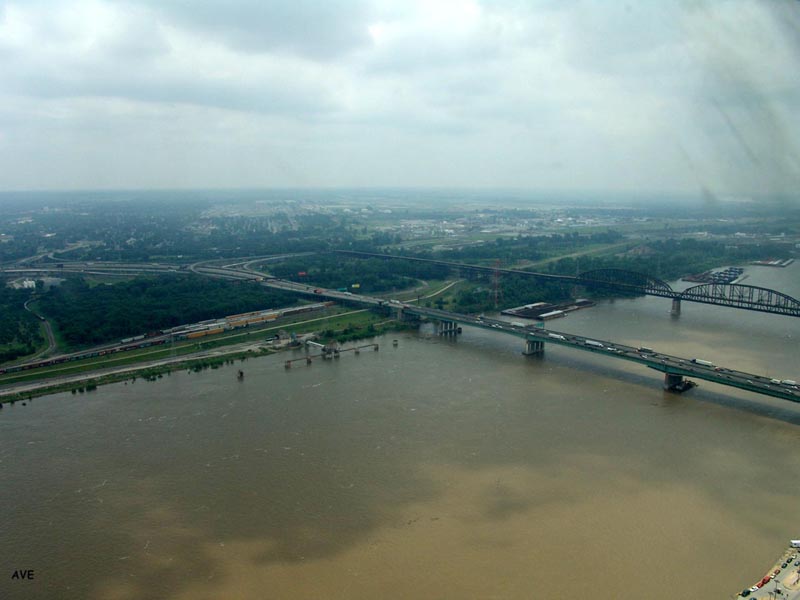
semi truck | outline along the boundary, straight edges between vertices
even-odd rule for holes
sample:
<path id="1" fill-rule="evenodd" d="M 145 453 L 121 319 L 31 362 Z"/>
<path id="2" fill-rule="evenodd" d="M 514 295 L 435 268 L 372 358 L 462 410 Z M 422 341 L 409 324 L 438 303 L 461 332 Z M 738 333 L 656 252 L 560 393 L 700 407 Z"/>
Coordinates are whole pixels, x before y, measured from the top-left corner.
<path id="1" fill-rule="evenodd" d="M 713 363 L 709 361 L 695 358 L 694 357 L 691 361 L 691 362 L 702 366 L 710 367 L 714 367 Z"/>

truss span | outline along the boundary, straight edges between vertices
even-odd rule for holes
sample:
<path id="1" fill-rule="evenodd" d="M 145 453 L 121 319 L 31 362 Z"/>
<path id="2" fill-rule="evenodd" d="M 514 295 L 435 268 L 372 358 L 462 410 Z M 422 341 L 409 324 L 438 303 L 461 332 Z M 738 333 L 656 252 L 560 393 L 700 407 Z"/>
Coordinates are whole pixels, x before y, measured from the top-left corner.
<path id="1" fill-rule="evenodd" d="M 788 295 L 770 289 L 752 286 L 736 284 L 720 284 L 708 283 L 691 287 L 682 292 L 678 297 L 679 299 L 711 304 L 715 304 L 760 311 L 796 316 L 800 316 L 800 301 Z"/>
<path id="2" fill-rule="evenodd" d="M 630 292 L 672 297 L 676 294 L 669 284 L 661 280 L 639 272 L 609 268 L 589 271 L 582 273 L 577 278 L 581 284 L 589 286 L 613 288 L 619 290 L 626 290 Z"/>

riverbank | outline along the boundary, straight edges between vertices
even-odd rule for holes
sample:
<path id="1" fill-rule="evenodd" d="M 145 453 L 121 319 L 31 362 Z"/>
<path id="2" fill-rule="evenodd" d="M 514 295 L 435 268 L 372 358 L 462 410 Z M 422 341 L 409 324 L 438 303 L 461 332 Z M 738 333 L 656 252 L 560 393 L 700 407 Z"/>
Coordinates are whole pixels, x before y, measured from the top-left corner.
<path id="1" fill-rule="evenodd" d="M 245 350 L 232 348 L 210 352 L 202 352 L 191 355 L 165 359 L 112 369 L 105 369 L 76 375 L 61 377 L 55 380 L 28 382 L 0 391 L 0 407 L 5 403 L 23 402 L 41 396 L 62 392 L 82 393 L 95 390 L 98 386 L 125 381 L 135 382 L 139 378 L 146 380 L 155 380 L 174 371 L 186 369 L 197 371 L 208 368 L 217 368 L 222 365 L 237 360 L 245 360 L 249 357 L 271 354 L 278 351 L 263 347 L 255 348 L 251 347 Z"/>
<path id="2" fill-rule="evenodd" d="M 14 384 L 0 391 L 0 408 L 6 403 L 26 402 L 36 397 L 68 391 L 74 394 L 89 392 L 102 385 L 129 381 L 134 382 L 140 378 L 150 382 L 173 372 L 184 369 L 197 372 L 208 368 L 215 369 L 225 364 L 231 364 L 237 360 L 244 361 L 249 358 L 273 354 L 294 347 L 289 339 L 223 346 L 188 354 L 132 364 L 122 367 L 98 369 L 47 380 L 38 380 Z M 319 335 L 321 340 L 344 342 L 366 339 L 391 331 L 406 329 L 404 324 L 392 321 L 385 321 L 376 326 L 366 329 L 346 327 L 338 331 L 326 330 Z M 312 332 L 307 332 L 305 336 L 310 336 Z"/>

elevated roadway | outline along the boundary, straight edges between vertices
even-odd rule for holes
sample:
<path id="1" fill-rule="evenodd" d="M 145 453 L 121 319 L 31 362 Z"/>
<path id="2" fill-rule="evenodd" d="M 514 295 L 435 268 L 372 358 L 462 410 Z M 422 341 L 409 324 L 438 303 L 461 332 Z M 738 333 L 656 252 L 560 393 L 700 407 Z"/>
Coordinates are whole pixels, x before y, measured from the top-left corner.
<path id="1" fill-rule="evenodd" d="M 432 319 L 491 330 L 517 336 L 529 342 L 550 343 L 613 358 L 638 363 L 665 374 L 665 387 L 671 383 L 678 384 L 683 377 L 691 377 L 800 403 L 800 390 L 797 385 L 786 385 L 768 377 L 712 364 L 696 363 L 693 359 L 630 346 L 612 341 L 552 330 L 514 325 L 507 322 L 403 304 L 402 310 L 408 314 L 414 314 Z"/>
<path id="2" fill-rule="evenodd" d="M 526 341 L 526 353 L 541 352 L 547 343 L 563 346 L 613 359 L 619 359 L 640 364 L 664 374 L 664 388 L 678 387 L 686 376 L 794 402 L 800 402 L 800 390 L 797 385 L 788 385 L 768 377 L 718 365 L 695 362 L 692 358 L 677 356 L 646 348 L 638 348 L 612 341 L 548 329 L 515 325 L 509 322 L 419 306 L 409 303 L 326 289 L 275 279 L 263 279 L 262 285 L 317 298 L 322 298 L 394 311 L 400 319 L 412 316 L 425 318 L 444 323 L 478 328 L 516 336 Z M 455 327 L 446 327 L 441 330 L 445 334 L 455 333 Z"/>

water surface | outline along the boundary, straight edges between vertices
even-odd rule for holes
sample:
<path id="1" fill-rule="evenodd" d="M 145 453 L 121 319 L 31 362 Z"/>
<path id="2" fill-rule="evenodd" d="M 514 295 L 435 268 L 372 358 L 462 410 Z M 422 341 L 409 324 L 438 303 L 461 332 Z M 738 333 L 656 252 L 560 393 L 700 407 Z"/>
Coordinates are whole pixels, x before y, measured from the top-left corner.
<path id="1" fill-rule="evenodd" d="M 726 597 L 760 577 L 790 537 L 799 537 L 800 405 L 707 383 L 683 396 L 663 393 L 660 374 L 634 364 L 551 346 L 543 358 L 522 358 L 519 338 L 469 328 L 456 342 L 418 335 L 378 338 L 382 349 L 285 371 L 281 354 L 197 374 L 175 373 L 158 381 L 110 385 L 83 395 L 58 394 L 0 411 L 0 536 L 5 544 L 0 564 L 0 597 L 158 599 L 251 598 L 637 598 Z M 548 324 L 552 328 L 660 350 L 777 377 L 800 379 L 799 319 L 685 303 L 680 319 L 670 318 L 668 300 L 645 298 L 604 303 Z M 798 265 L 785 269 L 748 268 L 749 284 L 773 287 L 800 297 Z M 9 580 L 16 568 L 36 570 L 33 583 Z"/>

